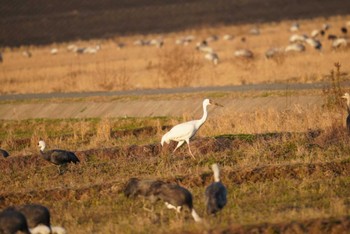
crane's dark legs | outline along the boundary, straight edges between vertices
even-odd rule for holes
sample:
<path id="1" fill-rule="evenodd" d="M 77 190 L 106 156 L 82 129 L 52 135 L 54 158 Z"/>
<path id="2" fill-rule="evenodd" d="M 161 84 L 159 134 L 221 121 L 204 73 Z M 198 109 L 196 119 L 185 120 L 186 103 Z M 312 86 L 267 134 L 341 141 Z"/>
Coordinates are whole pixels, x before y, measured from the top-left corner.
<path id="1" fill-rule="evenodd" d="M 59 175 L 63 175 L 66 171 L 67 169 L 67 165 L 65 164 L 63 165 L 59 165 L 58 167 Z"/>

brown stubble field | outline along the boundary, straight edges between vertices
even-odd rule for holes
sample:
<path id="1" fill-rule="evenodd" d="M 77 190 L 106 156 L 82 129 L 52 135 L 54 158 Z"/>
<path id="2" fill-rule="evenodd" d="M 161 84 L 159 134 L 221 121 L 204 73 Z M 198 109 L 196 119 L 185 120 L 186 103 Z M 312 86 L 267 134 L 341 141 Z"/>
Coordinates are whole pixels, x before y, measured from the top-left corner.
<path id="1" fill-rule="evenodd" d="M 196 159 L 190 158 L 186 145 L 171 155 L 174 143 L 161 149 L 159 141 L 169 127 L 197 116 L 138 118 L 55 119 L 1 120 L 0 147 L 9 150 L 12 155 L 6 159 L 0 159 L 0 208 L 31 202 L 44 204 L 51 209 L 53 225 L 62 225 L 71 233 L 288 233 L 347 233 L 350 228 L 349 151 L 349 137 L 345 131 L 345 107 L 336 105 L 329 107 L 302 108 L 295 106 L 283 111 L 261 109 L 244 112 L 232 111 L 224 115 L 210 115 L 208 120 L 191 143 Z M 0 75 L 2 93 L 30 93 L 34 92 L 119 90 L 124 85 L 114 85 L 119 79 L 129 81 L 123 89 L 170 87 L 174 85 L 163 79 L 159 58 L 170 57 L 173 50 L 185 50 L 201 68 L 193 75 L 198 77 L 198 83 L 193 85 L 219 85 L 266 82 L 308 82 L 319 81 L 329 74 L 334 62 L 341 62 L 341 72 L 348 72 L 348 50 L 332 51 L 326 41 L 322 53 L 311 50 L 308 46 L 305 53 L 288 55 L 278 62 L 264 59 L 263 52 L 272 45 L 285 46 L 288 42 L 290 21 L 277 24 L 260 24 L 262 35 L 248 37 L 247 45 L 242 45 L 239 40 L 214 42 L 213 46 L 223 60 L 216 68 L 193 49 L 194 44 L 178 48 L 172 42 L 181 35 L 193 34 L 198 38 L 213 34 L 245 35 L 252 25 L 197 30 L 174 34 L 163 35 L 166 43 L 164 48 L 138 47 L 131 44 L 137 37 L 115 39 L 127 42 L 127 47 L 118 51 L 113 41 L 73 42 L 78 45 L 94 45 L 101 42 L 102 50 L 94 55 L 75 55 L 64 50 L 69 43 L 42 47 L 6 49 Z M 155 178 L 178 183 L 192 191 L 196 210 L 205 220 L 203 224 L 195 224 L 187 210 L 178 216 L 159 202 L 154 205 L 154 213 L 144 209 L 142 199 L 128 200 L 122 193 L 124 184 L 130 177 Z M 205 187 L 213 180 L 209 165 L 218 162 L 222 169 L 222 180 L 228 189 L 228 204 L 216 217 L 205 216 L 204 197 Z M 39 155 L 37 142 L 40 138 L 45 139 L 49 148 L 60 148 L 75 151 L 82 163 L 70 166 L 68 171 L 62 176 L 57 176 L 57 168 L 43 160 Z M 256 52 L 257 56 L 251 62 L 233 59 L 233 49 L 246 46 Z M 299 21 L 306 32 L 323 23 L 324 19 Z M 327 20 L 335 29 L 346 22 L 345 18 L 334 17 Z M 27 48 L 34 54 L 30 60 L 20 55 Z M 63 51 L 55 56 L 49 54 L 51 47 L 56 47 Z M 311 91 L 321 97 L 327 96 L 321 91 Z M 207 94 L 214 99 L 219 94 Z M 166 96 L 155 98 L 171 99 Z M 296 90 L 292 95 L 300 94 Z"/>
<path id="2" fill-rule="evenodd" d="M 288 40 L 292 34 L 288 29 L 294 21 L 286 21 L 279 23 L 267 23 L 258 25 L 261 31 L 260 35 L 249 35 L 249 30 L 255 25 L 225 26 L 199 29 L 173 33 L 142 36 L 118 37 L 113 40 L 76 41 L 71 43 L 54 44 L 50 46 L 34 47 L 22 47 L 14 49 L 5 48 L 4 61 L 0 68 L 1 93 L 33 93 L 66 92 L 102 91 L 153 88 L 168 88 L 185 85 L 190 86 L 215 86 L 249 84 L 273 82 L 315 82 L 323 80 L 324 76 L 328 74 L 334 62 L 340 62 L 343 66 L 343 71 L 348 72 L 347 62 L 349 58 L 348 49 L 336 50 L 331 49 L 331 42 L 324 37 L 319 37 L 324 46 L 321 52 L 315 50 L 307 45 L 305 53 L 287 54 L 276 59 L 267 60 L 264 55 L 265 51 L 272 47 L 284 47 L 289 44 Z M 340 35 L 340 26 L 344 26 L 348 19 L 344 15 L 327 19 L 321 18 L 299 21 L 301 28 L 299 34 L 310 34 L 313 29 L 319 29 L 323 23 L 328 23 L 332 26 L 328 33 Z M 231 34 L 236 37 L 230 41 L 220 40 L 209 44 L 218 54 L 221 62 L 216 66 L 204 59 L 204 54 L 199 52 L 194 49 L 197 42 L 211 35 L 223 36 L 225 34 Z M 194 67 L 190 72 L 179 72 L 176 76 L 185 82 L 175 82 L 168 79 L 172 71 L 161 63 L 165 57 L 176 67 L 188 66 L 186 71 Z M 101 45 L 102 50 L 95 54 L 88 54 L 78 55 L 66 49 L 69 44 L 74 44 L 79 47 Z M 152 46 L 137 46 L 132 43 L 138 39 L 155 39 L 163 37 L 165 44 L 161 49 Z M 234 58 L 233 51 L 244 48 L 249 49 L 255 54 L 254 59 L 249 60 Z M 193 42 L 186 46 L 175 45 L 175 40 L 185 35 L 192 35 L 196 38 Z M 21 53 L 26 50 L 32 53 L 32 58 L 26 58 Z M 122 42 L 126 44 L 124 48 L 118 49 L 115 42 Z M 58 48 L 58 55 L 50 55 L 51 48 Z M 241 42 L 241 37 L 245 37 L 247 41 Z M 180 65 L 184 60 L 187 65 Z"/>

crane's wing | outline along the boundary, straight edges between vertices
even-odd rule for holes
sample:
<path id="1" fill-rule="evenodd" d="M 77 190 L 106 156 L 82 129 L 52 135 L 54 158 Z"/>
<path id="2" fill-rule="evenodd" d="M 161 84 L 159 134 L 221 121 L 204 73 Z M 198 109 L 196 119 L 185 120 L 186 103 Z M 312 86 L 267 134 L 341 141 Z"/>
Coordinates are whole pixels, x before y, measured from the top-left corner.
<path id="1" fill-rule="evenodd" d="M 73 152 L 63 150 L 55 149 L 57 150 L 52 150 L 51 157 L 51 161 L 56 161 L 53 163 L 55 163 L 59 164 L 72 162 L 75 163 L 79 162 L 79 160 Z"/>
<path id="2" fill-rule="evenodd" d="M 187 139 L 190 139 L 196 132 L 195 124 L 194 121 L 189 121 L 191 122 L 187 122 L 179 124 L 173 127 L 167 134 L 168 139 L 170 140 L 179 141 Z"/>

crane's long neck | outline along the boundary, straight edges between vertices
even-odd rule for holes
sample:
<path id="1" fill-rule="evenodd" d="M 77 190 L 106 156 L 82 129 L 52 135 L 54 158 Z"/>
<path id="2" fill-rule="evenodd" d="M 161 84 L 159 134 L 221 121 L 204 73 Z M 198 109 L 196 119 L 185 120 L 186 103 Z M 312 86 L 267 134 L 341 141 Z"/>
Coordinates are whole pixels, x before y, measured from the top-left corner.
<path id="1" fill-rule="evenodd" d="M 350 98 L 346 98 L 347 110 L 350 115 Z"/>
<path id="2" fill-rule="evenodd" d="M 201 119 L 196 123 L 198 128 L 206 121 L 208 114 L 207 109 L 207 105 L 204 105 L 203 103 L 203 115 Z"/>

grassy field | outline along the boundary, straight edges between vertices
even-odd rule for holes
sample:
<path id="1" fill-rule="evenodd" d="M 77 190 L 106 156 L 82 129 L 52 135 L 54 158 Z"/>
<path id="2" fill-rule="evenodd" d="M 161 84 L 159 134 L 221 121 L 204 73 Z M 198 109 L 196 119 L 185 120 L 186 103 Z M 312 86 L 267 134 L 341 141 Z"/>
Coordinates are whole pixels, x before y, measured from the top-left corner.
<path id="1" fill-rule="evenodd" d="M 38 119 L 18 121 L 0 121 L 1 129 L 7 129 L 0 134 L 1 147 L 9 150 L 12 156 L 6 159 L 0 159 L 1 170 L 0 183 L 0 209 L 8 206 L 32 202 L 44 204 L 51 209 L 53 225 L 62 225 L 71 233 L 219 233 L 223 232 L 236 233 L 279 233 L 283 232 L 304 233 L 346 233 L 349 229 L 350 202 L 349 177 L 350 166 L 349 155 L 349 138 L 344 128 L 345 110 L 332 104 L 332 108 L 321 108 L 310 110 L 295 109 L 287 112 L 267 111 L 258 111 L 254 113 L 233 113 L 228 116 L 211 116 L 191 143 L 196 159 L 190 158 L 186 145 L 172 155 L 173 143 L 162 148 L 159 142 L 162 135 L 173 125 L 188 119 L 187 117 L 179 118 L 152 118 L 56 119 Z M 154 213 L 143 209 L 144 203 L 143 199 L 127 199 L 122 193 L 125 182 L 131 177 L 161 179 L 166 181 L 175 182 L 189 189 L 193 193 L 195 208 L 205 220 L 203 224 L 196 224 L 187 210 L 178 215 L 171 210 L 167 210 L 161 202 L 154 204 Z M 228 205 L 215 217 L 205 216 L 204 195 L 205 187 L 213 181 L 210 165 L 215 162 L 220 164 L 222 171 L 222 180 L 228 190 Z M 63 175 L 58 175 L 56 166 L 49 164 L 39 154 L 37 144 L 38 139 L 45 139 L 49 148 L 60 148 L 74 151 L 82 162 L 77 165 L 70 165 L 68 171 Z M 146 207 L 151 207 L 151 203 L 146 202 Z"/>

